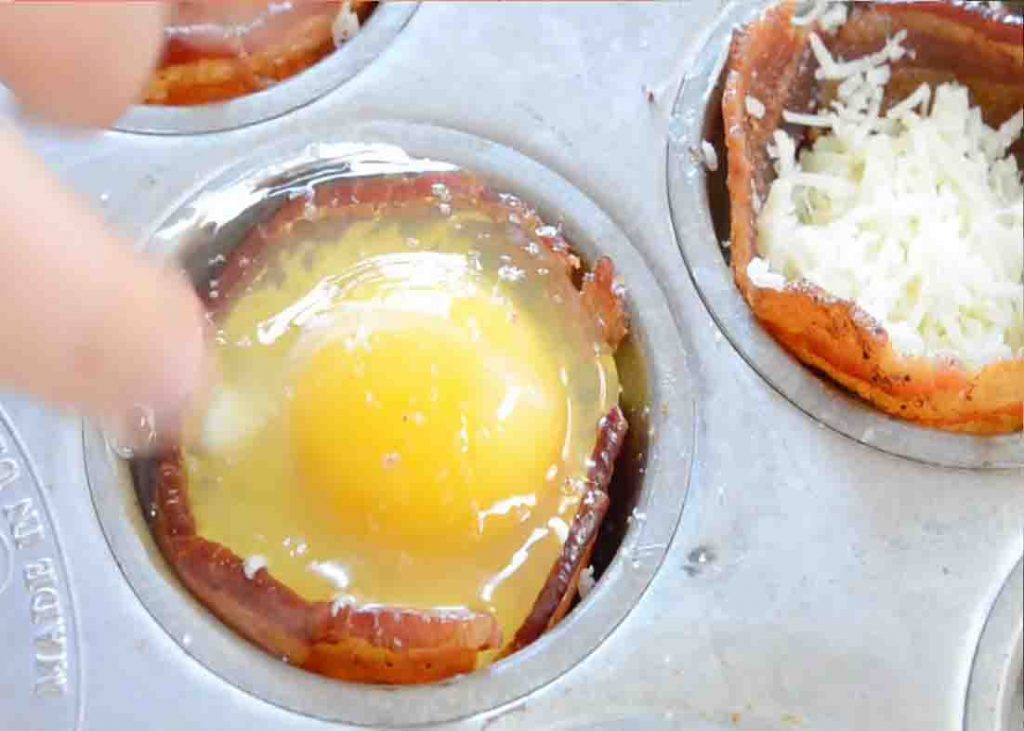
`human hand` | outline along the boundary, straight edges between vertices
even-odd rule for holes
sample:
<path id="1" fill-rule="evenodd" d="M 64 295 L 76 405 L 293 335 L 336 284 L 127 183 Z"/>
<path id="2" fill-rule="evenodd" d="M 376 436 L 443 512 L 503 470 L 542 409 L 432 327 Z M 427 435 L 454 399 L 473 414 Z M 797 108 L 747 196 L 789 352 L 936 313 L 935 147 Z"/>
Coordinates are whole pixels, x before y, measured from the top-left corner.
<path id="1" fill-rule="evenodd" d="M 14 130 L 0 123 L 0 350 L 0 387 L 22 390 L 56 405 L 74 408 L 91 417 L 121 423 L 142 404 L 172 424 L 203 387 L 207 373 L 203 309 L 190 286 L 179 275 L 144 260 L 74 193 L 66 188 L 21 142 Z M 0 4 L 0 79 L 15 93 L 27 113 L 60 123 L 87 126 L 108 126 L 140 94 L 161 48 L 165 7 L 159 3 L 126 3 Z"/>

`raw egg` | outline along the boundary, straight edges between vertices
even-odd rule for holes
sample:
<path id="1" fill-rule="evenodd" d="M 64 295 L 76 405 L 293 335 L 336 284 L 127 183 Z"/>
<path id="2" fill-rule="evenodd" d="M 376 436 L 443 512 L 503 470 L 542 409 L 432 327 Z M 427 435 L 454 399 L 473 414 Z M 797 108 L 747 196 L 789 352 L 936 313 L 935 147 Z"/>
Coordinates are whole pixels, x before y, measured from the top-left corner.
<path id="1" fill-rule="evenodd" d="M 222 382 L 205 419 L 202 442 L 183 456 L 197 533 L 259 566 L 308 601 L 331 601 L 335 607 L 382 605 L 429 610 L 458 608 L 494 616 L 507 644 L 526 619 L 558 560 L 586 490 L 602 418 L 617 406 L 620 393 L 615 361 L 602 324 L 572 280 L 569 254 L 555 246 L 537 245 L 546 236 L 562 240 L 550 226 L 526 236 L 515 213 L 503 220 L 463 199 L 452 200 L 442 185 L 431 190 L 429 205 L 381 206 L 373 215 L 339 220 L 313 212 L 253 257 L 242 259 L 233 289 L 210 293 L 217 305 L 217 352 Z"/>

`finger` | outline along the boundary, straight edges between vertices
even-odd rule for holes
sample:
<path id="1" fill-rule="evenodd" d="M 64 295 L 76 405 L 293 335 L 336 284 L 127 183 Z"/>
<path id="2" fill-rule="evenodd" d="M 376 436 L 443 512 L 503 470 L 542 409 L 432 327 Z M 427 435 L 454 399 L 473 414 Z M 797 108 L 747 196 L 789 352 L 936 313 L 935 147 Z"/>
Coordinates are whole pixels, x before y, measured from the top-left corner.
<path id="1" fill-rule="evenodd" d="M 19 98 L 27 111 L 55 122 L 87 126 L 109 126 L 139 95 L 156 61 L 162 45 L 162 30 L 167 8 L 163 3 L 149 2 L 99 3 L 95 2 L 29 3 L 0 3 L 0 77 Z"/>
<path id="2" fill-rule="evenodd" d="M 0 181 L 0 270 L 5 276 L 0 292 L 0 382 L 59 405 L 74 406 L 92 416 L 108 417 L 123 414 L 141 405 L 165 415 L 180 411 L 201 387 L 206 374 L 204 328 L 206 314 L 190 286 L 177 273 L 155 267 L 109 231 L 101 220 L 61 183 L 25 148 L 12 130 L 0 127 L 0 158 L 5 172 Z"/>

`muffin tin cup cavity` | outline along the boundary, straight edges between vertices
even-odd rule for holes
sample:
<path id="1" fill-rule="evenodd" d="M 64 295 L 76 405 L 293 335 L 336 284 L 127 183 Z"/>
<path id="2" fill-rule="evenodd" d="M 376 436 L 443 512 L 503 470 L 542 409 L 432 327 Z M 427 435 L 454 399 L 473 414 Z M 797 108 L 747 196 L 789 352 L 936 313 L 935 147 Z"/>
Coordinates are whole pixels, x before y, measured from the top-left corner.
<path id="1" fill-rule="evenodd" d="M 995 602 L 984 626 L 974 659 L 965 705 L 964 731 L 1020 731 L 1024 718 L 1024 558 L 1013 568 Z"/>
<path id="2" fill-rule="evenodd" d="M 694 445 L 695 402 L 683 347 L 668 306 L 655 279 L 624 235 L 597 206 L 561 177 L 509 148 L 455 131 L 392 121 L 366 124 L 327 131 L 323 138 L 340 141 L 309 144 L 307 140 L 286 140 L 253 153 L 249 160 L 216 176 L 158 226 L 149 240 L 152 251 L 183 262 L 195 280 L 203 281 L 210 256 L 237 245 L 250 227 L 270 214 L 268 202 L 284 200 L 280 192 L 342 177 L 439 168 L 449 163 L 479 175 L 496 191 L 512 193 L 536 208 L 546 223 L 560 226 L 578 254 L 590 265 L 602 254 L 611 257 L 626 288 L 633 333 L 616 356 L 626 389 L 622 403 L 632 426 L 612 484 L 613 505 L 594 556 L 595 567 L 603 573 L 596 587 L 556 628 L 525 649 L 488 668 L 435 685 L 387 687 L 347 684 L 290 667 L 242 639 L 199 604 L 168 569 L 150 534 L 126 463 L 113 454 L 99 430 L 87 427 L 84 435 L 87 470 L 92 496 L 102 526 L 120 568 L 147 610 L 186 652 L 224 680 L 264 700 L 309 716 L 361 725 L 405 726 L 450 721 L 497 708 L 539 689 L 578 664 L 610 634 L 639 600 L 661 563 L 673 537 L 687 491 Z"/>
<path id="3" fill-rule="evenodd" d="M 380 55 L 407 23 L 419 5 L 413 0 L 379 3 L 357 34 L 335 51 L 309 68 L 264 90 L 225 102 L 190 106 L 136 105 L 114 125 L 120 131 L 156 134 L 192 134 L 222 131 L 243 127 L 272 119 L 310 103 L 349 80 Z"/>
<path id="4" fill-rule="evenodd" d="M 775 390 L 816 421 L 860 443 L 891 454 L 934 465 L 975 469 L 1024 467 L 1024 434 L 987 437 L 953 434 L 913 425 L 887 416 L 800 364 L 760 326 L 736 285 L 728 262 L 729 198 L 726 182 L 728 171 L 721 106 L 724 73 L 733 32 L 754 19 L 775 0 L 739 0 L 726 7 L 682 83 L 671 115 L 667 156 L 669 204 L 677 242 L 701 298 L 722 331 L 739 353 Z M 701 147 L 705 140 L 714 147 L 718 160 L 717 171 L 707 169 Z"/>

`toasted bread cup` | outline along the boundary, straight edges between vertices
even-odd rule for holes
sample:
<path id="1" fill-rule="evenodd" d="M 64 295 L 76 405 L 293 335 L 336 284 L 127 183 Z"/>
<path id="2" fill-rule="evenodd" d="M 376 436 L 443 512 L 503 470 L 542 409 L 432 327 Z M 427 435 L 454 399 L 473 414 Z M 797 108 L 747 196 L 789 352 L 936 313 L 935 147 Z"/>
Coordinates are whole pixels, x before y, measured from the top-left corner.
<path id="1" fill-rule="evenodd" d="M 305 70 L 335 50 L 334 23 L 343 6 L 341 1 L 299 3 L 283 12 L 269 12 L 267 1 L 255 0 L 246 3 L 221 6 L 216 4 L 185 2 L 176 6 L 168 29 L 164 54 L 145 91 L 144 104 L 183 106 L 220 102 L 262 90 Z M 362 23 L 372 11 L 376 3 L 369 0 L 355 0 L 350 7 Z"/>
<path id="2" fill-rule="evenodd" d="M 262 568 L 247 578 L 243 560 L 228 548 L 199 536 L 190 506 L 187 479 L 179 451 L 136 468 L 149 471 L 135 477 L 155 486 L 150 524 L 160 550 L 186 586 L 220 619 L 267 652 L 310 671 L 350 681 L 404 685 L 434 681 L 474 670 L 481 652 L 498 650 L 501 657 L 528 645 L 557 623 L 572 606 L 582 572 L 588 564 L 610 501 L 608 488 L 628 425 L 618 406 L 599 423 L 584 493 L 560 554 L 523 625 L 512 638 L 503 639 L 495 617 L 466 610 L 442 611 L 380 606 L 333 606 L 331 601 L 307 601 Z M 580 295 L 587 313 L 598 322 L 610 347 L 616 348 L 627 333 L 627 319 L 610 260 L 601 258 L 593 272 L 581 275 L 581 264 L 561 234 L 540 236 L 535 232 L 544 226 L 536 213 L 514 197 L 497 195 L 469 174 L 458 172 L 337 181 L 317 186 L 313 198 L 288 201 L 267 224 L 255 227 L 244 242 L 233 251 L 218 279 L 218 297 L 206 299 L 210 310 L 216 318 L 245 287 L 255 267 L 244 266 L 266 248 L 281 245 L 296 226 L 327 219 L 349 222 L 373 218 L 383 211 L 436 206 L 435 186 L 446 185 L 453 205 L 469 205 L 499 221 L 518 220 L 523 242 L 551 248 L 564 267 L 564 275 L 580 282 Z"/>
<path id="3" fill-rule="evenodd" d="M 733 275 L 755 316 L 779 343 L 804 363 L 820 371 L 887 413 L 922 425 L 951 431 L 987 434 L 1020 431 L 1024 420 L 1024 358 L 998 361 L 978 370 L 968 370 L 957 363 L 903 356 L 895 350 L 883 327 L 852 302 L 839 299 L 807 281 L 791 282 L 782 290 L 760 288 L 750 280 L 746 267 L 758 253 L 755 200 L 766 200 L 775 172 L 766 148 L 774 132 L 783 125 L 782 111 L 811 112 L 834 91 L 815 80 L 817 62 L 809 47 L 810 28 L 793 25 L 793 3 L 776 5 L 733 38 L 722 105 L 728 150 Z M 989 125 L 999 125 L 1024 105 L 1024 50 L 1021 25 L 993 12 L 942 3 L 893 3 L 857 3 L 848 21 L 836 34 L 822 37 L 832 53 L 849 59 L 875 52 L 897 31 L 907 30 L 906 46 L 915 54 L 893 65 L 886 104 L 901 99 L 922 82 L 937 83 L 955 80 L 967 86 Z M 750 116 L 744 103 L 748 95 L 764 102 L 764 116 Z"/>

